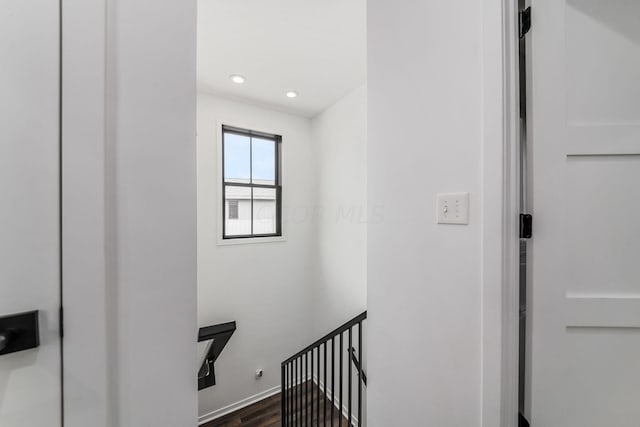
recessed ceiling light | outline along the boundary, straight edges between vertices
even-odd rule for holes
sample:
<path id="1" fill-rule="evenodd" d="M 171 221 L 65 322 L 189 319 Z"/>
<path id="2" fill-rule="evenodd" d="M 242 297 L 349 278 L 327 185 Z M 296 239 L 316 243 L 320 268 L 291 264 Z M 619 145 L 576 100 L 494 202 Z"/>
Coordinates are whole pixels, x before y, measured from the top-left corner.
<path id="1" fill-rule="evenodd" d="M 288 91 L 286 94 L 287 97 L 290 98 L 296 98 L 298 95 L 298 93 L 294 91 Z"/>
<path id="2" fill-rule="evenodd" d="M 245 82 L 245 78 L 241 75 L 235 74 L 231 75 L 229 77 L 234 83 L 241 84 Z"/>

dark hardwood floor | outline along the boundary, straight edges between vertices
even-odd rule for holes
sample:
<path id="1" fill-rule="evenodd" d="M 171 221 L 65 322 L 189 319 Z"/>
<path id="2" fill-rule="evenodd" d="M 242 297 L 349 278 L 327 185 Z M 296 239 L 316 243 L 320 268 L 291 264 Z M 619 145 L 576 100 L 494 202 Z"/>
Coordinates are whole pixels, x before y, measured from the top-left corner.
<path id="1" fill-rule="evenodd" d="M 201 427 L 272 427 L 281 426 L 281 399 L 280 394 L 271 397 L 205 424 Z M 313 387 L 314 396 L 313 401 L 309 398 L 308 404 L 303 408 L 294 412 L 294 421 L 288 425 L 297 426 L 305 425 L 305 417 L 310 417 L 310 425 L 324 425 L 323 411 L 324 407 L 324 401 L 327 400 L 327 417 L 326 422 L 329 427 L 331 424 L 330 413 L 331 403 L 317 386 L 311 382 L 297 386 L 297 390 L 306 386 Z M 334 412 L 333 427 L 348 427 L 348 423 L 346 419 L 340 417 L 338 409 L 335 407 Z M 317 413 L 318 404 L 320 404 L 321 414 Z"/>

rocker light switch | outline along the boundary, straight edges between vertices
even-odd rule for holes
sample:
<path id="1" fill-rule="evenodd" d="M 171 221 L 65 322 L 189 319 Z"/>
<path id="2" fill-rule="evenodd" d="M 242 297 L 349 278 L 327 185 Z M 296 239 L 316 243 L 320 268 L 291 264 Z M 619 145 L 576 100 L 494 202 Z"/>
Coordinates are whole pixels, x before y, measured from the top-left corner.
<path id="1" fill-rule="evenodd" d="M 437 223 L 442 224 L 468 224 L 469 210 L 469 193 L 465 192 L 461 193 L 455 193 L 437 194 Z"/>

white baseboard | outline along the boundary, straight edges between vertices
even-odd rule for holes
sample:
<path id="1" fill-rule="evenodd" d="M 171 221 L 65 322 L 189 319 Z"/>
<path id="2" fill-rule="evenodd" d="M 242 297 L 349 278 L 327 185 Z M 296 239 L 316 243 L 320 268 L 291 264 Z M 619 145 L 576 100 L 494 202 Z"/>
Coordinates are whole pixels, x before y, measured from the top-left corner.
<path id="1" fill-rule="evenodd" d="M 229 405 L 204 415 L 199 416 L 199 425 L 206 423 L 243 408 L 280 393 L 281 389 L 280 385 L 277 386 Z"/>

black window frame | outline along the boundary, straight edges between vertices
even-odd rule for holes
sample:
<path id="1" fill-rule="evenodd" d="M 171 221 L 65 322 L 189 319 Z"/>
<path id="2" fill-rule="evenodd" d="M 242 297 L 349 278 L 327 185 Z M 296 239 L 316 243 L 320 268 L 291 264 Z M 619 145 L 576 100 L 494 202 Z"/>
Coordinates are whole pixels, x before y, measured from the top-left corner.
<path id="1" fill-rule="evenodd" d="M 282 136 L 258 131 L 240 128 L 226 125 L 222 125 L 222 168 L 222 240 L 229 240 L 276 237 L 282 237 L 282 194 L 281 171 L 282 167 L 281 152 Z M 226 134 L 234 134 L 247 137 L 250 139 L 249 155 L 250 175 L 249 183 L 227 182 L 225 178 L 225 138 Z M 250 188 L 251 192 L 251 212 L 250 216 L 251 228 L 251 233 L 244 235 L 227 235 L 226 230 L 227 215 L 226 190 L 227 187 L 237 187 Z M 253 188 L 261 188 L 274 189 L 276 196 L 276 231 L 273 233 L 261 234 L 254 234 L 254 203 Z M 253 183 L 253 137 L 261 139 L 265 139 L 274 141 L 275 149 L 275 154 L 274 158 L 275 164 L 275 179 L 273 185 L 267 184 L 259 184 Z"/>

